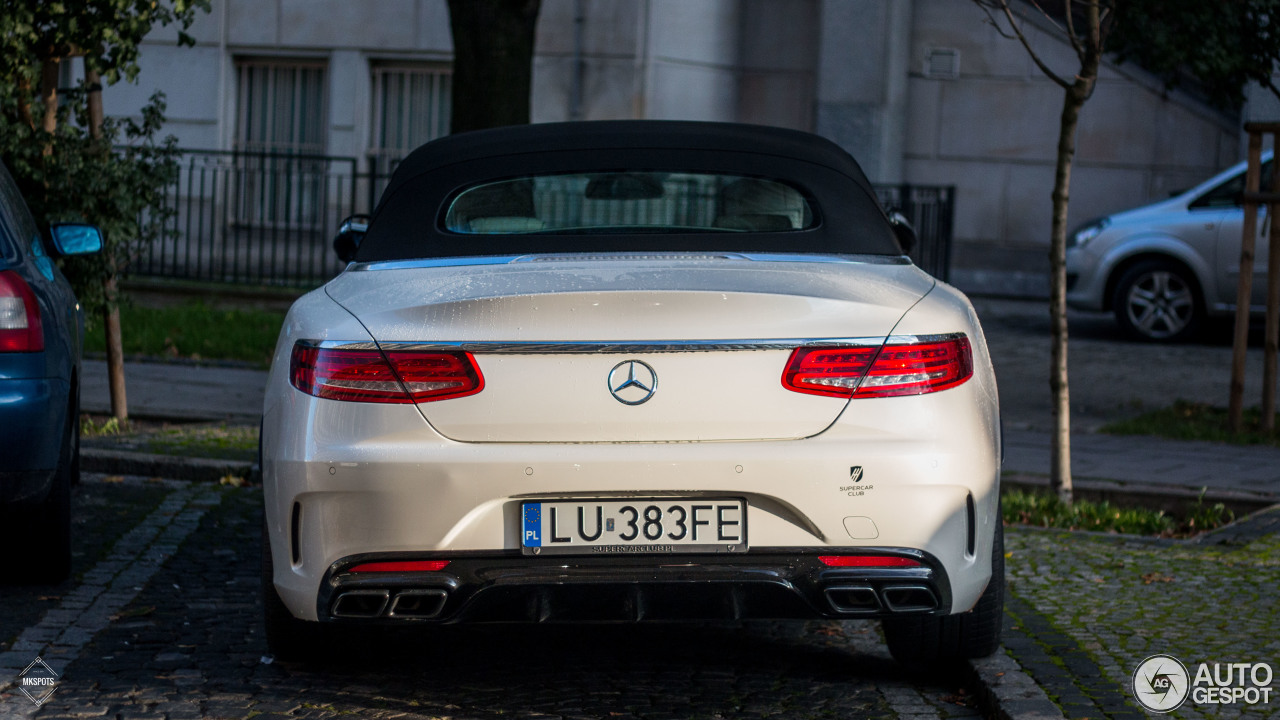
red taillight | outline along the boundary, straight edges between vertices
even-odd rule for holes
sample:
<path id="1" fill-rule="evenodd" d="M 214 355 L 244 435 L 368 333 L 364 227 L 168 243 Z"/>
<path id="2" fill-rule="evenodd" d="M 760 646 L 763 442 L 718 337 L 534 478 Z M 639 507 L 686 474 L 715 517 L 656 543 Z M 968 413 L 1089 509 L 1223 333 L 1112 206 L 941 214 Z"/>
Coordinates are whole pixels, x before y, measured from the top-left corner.
<path id="1" fill-rule="evenodd" d="M 385 355 L 379 350 L 322 348 L 298 342 L 294 347 L 291 359 L 291 382 L 295 388 L 314 396 L 329 399 L 360 402 L 397 403 L 426 402 L 466 396 L 480 392 L 485 383 L 472 354 L 465 352 L 391 352 Z"/>
<path id="2" fill-rule="evenodd" d="M 939 341 L 887 344 L 882 347 L 802 347 L 793 351 L 782 379 L 784 387 L 797 392 L 840 397 L 881 397 L 930 393 L 960 385 L 972 376 L 973 368 L 971 348 L 967 337 L 961 336 Z"/>
<path id="3" fill-rule="evenodd" d="M 29 285 L 13 270 L 0 271 L 0 352 L 35 352 L 44 350 L 44 340 L 38 303 Z"/>
<path id="4" fill-rule="evenodd" d="M 394 561 L 358 564 L 347 571 L 354 573 L 371 572 L 436 572 L 444 569 L 451 561 L 443 560 L 432 560 L 430 561 Z"/>
<path id="5" fill-rule="evenodd" d="M 798 348 L 792 353 L 782 379 L 784 387 L 799 392 L 840 397 L 850 397 L 869 368 L 879 348 L 875 346 L 860 347 L 828 347 Z"/>
<path id="6" fill-rule="evenodd" d="M 886 556 L 819 556 L 819 560 L 825 565 L 833 567 L 858 567 L 881 568 L 924 567 L 922 562 L 909 558 Z"/>

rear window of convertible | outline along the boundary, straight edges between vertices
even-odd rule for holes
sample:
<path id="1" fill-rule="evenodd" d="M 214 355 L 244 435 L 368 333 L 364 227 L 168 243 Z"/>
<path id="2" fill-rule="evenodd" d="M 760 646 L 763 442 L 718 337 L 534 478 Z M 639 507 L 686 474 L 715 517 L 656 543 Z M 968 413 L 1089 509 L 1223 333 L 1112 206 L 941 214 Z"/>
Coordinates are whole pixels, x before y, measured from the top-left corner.
<path id="1" fill-rule="evenodd" d="M 791 185 L 772 179 L 734 175 L 678 172 L 628 171 L 527 176 L 476 185 L 457 193 L 447 207 L 442 225 L 447 232 L 472 235 L 608 233 L 696 233 L 787 232 L 815 227 L 815 213 L 805 194 Z"/>

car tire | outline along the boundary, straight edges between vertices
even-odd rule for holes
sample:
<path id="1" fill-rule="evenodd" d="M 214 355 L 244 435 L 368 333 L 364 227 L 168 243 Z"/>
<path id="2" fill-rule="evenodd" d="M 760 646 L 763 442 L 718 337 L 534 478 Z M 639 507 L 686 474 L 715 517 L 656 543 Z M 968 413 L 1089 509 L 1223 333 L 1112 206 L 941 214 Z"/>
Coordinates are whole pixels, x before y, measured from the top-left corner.
<path id="1" fill-rule="evenodd" d="M 951 662 L 968 658 L 988 657 L 999 648 L 1003 617 L 1005 576 L 1004 571 L 1003 527 L 998 519 L 992 546 L 992 575 L 987 587 L 973 609 L 967 612 L 953 615 L 906 616 L 886 618 L 883 623 L 885 639 L 892 656 L 901 663 L 914 665 Z"/>
<path id="2" fill-rule="evenodd" d="M 1132 338 L 1149 342 L 1179 342 L 1190 338 L 1197 330 L 1204 316 L 1203 305 L 1195 278 L 1185 267 L 1171 260 L 1156 258 L 1138 262 L 1126 269 L 1117 281 L 1112 299 L 1112 309 L 1121 328 Z"/>
<path id="3" fill-rule="evenodd" d="M 71 502 L 73 474 L 78 471 L 78 419 L 69 415 L 65 428 L 58 461 L 48 494 L 39 504 L 24 513 L 12 508 L 11 537 L 25 544 L 21 559 L 14 567 L 14 578 L 21 582 L 36 584 L 57 584 L 69 577 L 71 566 Z"/>
<path id="4" fill-rule="evenodd" d="M 324 649 L 320 624 L 296 619 L 280 598 L 274 584 L 274 569 L 269 534 L 264 520 L 261 547 L 261 585 L 263 605 L 263 615 L 266 643 L 270 654 L 281 661 L 297 661 L 313 658 Z"/>
<path id="5" fill-rule="evenodd" d="M 71 466 L 69 472 L 70 485 L 75 486 L 81 485 L 81 461 L 80 454 L 81 446 L 80 399 L 80 393 L 78 385 L 72 391 L 71 420 L 72 443 Z"/>

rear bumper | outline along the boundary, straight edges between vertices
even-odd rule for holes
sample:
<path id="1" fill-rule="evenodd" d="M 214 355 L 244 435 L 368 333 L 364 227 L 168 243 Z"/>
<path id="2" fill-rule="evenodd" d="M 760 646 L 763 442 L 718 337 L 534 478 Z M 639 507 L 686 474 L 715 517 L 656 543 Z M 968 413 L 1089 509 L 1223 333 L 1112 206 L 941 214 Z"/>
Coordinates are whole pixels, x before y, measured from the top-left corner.
<path id="1" fill-rule="evenodd" d="M 2 378 L 0 382 L 0 428 L 4 428 L 0 451 L 0 502 L 39 501 L 47 491 L 58 462 L 65 421 L 67 384 L 61 381 L 48 379 L 24 379 Z"/>
<path id="2" fill-rule="evenodd" d="M 835 553 L 832 548 L 761 548 L 735 556 L 533 558 L 513 553 L 499 555 L 459 554 L 449 557 L 449 565 L 439 572 L 403 573 L 350 573 L 350 567 L 362 562 L 415 559 L 421 556 L 375 554 L 342 559 L 326 572 L 316 604 L 317 617 L 323 622 L 434 623 L 533 622 L 616 622 L 880 617 L 907 614 L 936 614 L 951 606 L 951 586 L 939 560 L 919 551 L 888 548 L 870 550 L 864 547 L 847 549 L 850 554 L 880 554 L 917 560 L 920 568 L 868 568 L 826 567 L 817 556 Z"/>
<path id="3" fill-rule="evenodd" d="M 470 444 L 430 438 L 414 408 L 345 405 L 340 424 L 322 416 L 335 401 L 316 400 L 318 418 L 296 423 L 268 411 L 264 431 L 264 496 L 278 593 L 295 618 L 331 620 L 336 580 L 345 589 L 395 590 L 436 588 L 428 583 L 362 587 L 363 579 L 339 576 L 356 559 L 399 557 L 455 559 L 445 575 L 468 570 L 462 558 L 487 558 L 474 572 L 497 573 L 483 605 L 513 593 L 518 616 L 529 618 L 530 596 L 558 605 L 565 585 L 587 583 L 616 601 L 597 603 L 604 607 L 659 607 L 663 595 L 715 596 L 707 603 L 746 603 L 745 616 L 832 616 L 825 585 L 814 583 L 816 552 L 858 548 L 873 552 L 917 552 L 928 559 L 939 613 L 957 613 L 972 609 L 990 579 L 990 543 L 998 523 L 998 420 L 977 413 L 977 383 L 926 396 L 866 400 L 857 417 L 877 429 L 839 423 L 818 437 L 794 441 L 661 444 Z M 672 496 L 741 497 L 747 501 L 749 554 L 740 568 L 724 556 L 699 562 L 688 555 L 611 560 L 622 572 L 612 577 L 585 558 L 541 557 L 535 563 L 520 555 L 521 505 L 525 500 Z M 472 614 L 468 594 L 488 585 L 459 575 L 443 585 L 450 596 L 449 618 Z M 871 589 L 852 593 L 883 604 L 880 586 L 867 577 L 848 575 L 840 582 Z M 530 568 L 547 568 L 547 575 L 516 578 Z M 851 465 L 863 469 L 858 480 L 851 479 Z M 908 572 L 899 580 L 919 581 Z"/>

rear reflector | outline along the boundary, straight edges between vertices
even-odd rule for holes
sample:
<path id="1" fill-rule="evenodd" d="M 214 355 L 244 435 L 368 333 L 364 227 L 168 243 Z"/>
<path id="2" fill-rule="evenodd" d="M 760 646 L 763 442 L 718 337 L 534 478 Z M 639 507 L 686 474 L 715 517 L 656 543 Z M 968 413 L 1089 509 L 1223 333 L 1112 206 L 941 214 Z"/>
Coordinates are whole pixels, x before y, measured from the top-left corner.
<path id="1" fill-rule="evenodd" d="M 23 278 L 13 270 L 0 271 L 0 352 L 36 352 L 44 350 L 44 340 L 38 303 L 30 287 Z"/>
<path id="2" fill-rule="evenodd" d="M 862 567 L 877 568 L 923 567 L 922 562 L 909 558 L 886 556 L 819 556 L 819 560 L 825 565 L 832 567 Z"/>
<path id="3" fill-rule="evenodd" d="M 397 561 L 366 563 L 354 566 L 347 571 L 354 573 L 371 572 L 434 572 L 442 570 L 448 565 L 450 561 L 444 560 L 432 560 L 428 561 Z"/>
<path id="4" fill-rule="evenodd" d="M 299 341 L 294 347 L 291 359 L 291 382 L 294 387 L 313 396 L 335 400 L 383 403 L 403 403 L 426 402 L 466 396 L 480 392 L 485 383 L 472 354 L 465 352 L 390 352 L 385 355 L 379 350 L 322 348 Z"/>
<path id="5" fill-rule="evenodd" d="M 967 337 L 961 335 L 937 341 L 887 344 L 880 348 L 852 346 L 838 347 L 801 347 L 793 351 L 781 380 L 785 388 L 798 392 L 838 397 L 881 397 L 930 393 L 958 386 L 972 376 L 973 368 L 971 348 Z"/>

